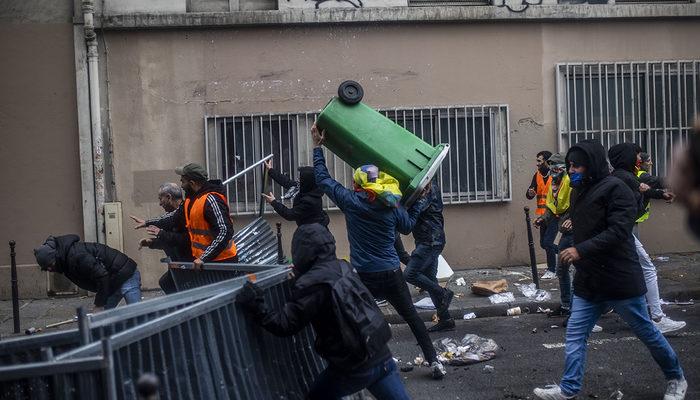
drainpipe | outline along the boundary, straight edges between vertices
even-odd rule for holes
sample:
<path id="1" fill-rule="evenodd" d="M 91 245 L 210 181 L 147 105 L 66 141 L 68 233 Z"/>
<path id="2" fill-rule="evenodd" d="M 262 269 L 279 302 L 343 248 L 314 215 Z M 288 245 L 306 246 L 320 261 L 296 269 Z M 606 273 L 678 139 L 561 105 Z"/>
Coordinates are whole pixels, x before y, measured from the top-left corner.
<path id="1" fill-rule="evenodd" d="M 90 114 L 92 138 L 92 147 L 95 193 L 95 201 L 97 225 L 97 238 L 98 242 L 105 243 L 104 215 L 103 211 L 105 200 L 105 188 L 103 140 L 101 118 L 99 80 L 99 69 L 97 45 L 97 38 L 94 25 L 94 0 L 83 0 L 81 7 L 84 18 L 84 31 L 87 47 L 87 57 L 89 82 Z"/>

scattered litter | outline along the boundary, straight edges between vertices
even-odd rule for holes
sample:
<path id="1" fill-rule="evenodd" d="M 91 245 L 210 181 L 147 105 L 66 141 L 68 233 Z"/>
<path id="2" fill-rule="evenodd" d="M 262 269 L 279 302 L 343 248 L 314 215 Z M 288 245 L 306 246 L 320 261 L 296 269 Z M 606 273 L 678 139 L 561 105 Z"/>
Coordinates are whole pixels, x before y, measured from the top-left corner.
<path id="1" fill-rule="evenodd" d="M 493 366 L 489 365 L 485 365 L 483 369 L 483 372 L 489 374 L 494 372 L 495 368 Z"/>
<path id="2" fill-rule="evenodd" d="M 471 364 L 490 360 L 495 357 L 498 346 L 494 340 L 480 337 L 473 334 L 466 334 L 460 342 L 452 338 L 444 338 L 434 341 L 433 345 L 438 353 L 438 360 L 449 365 L 458 366 Z"/>
<path id="3" fill-rule="evenodd" d="M 623 393 L 619 390 L 617 390 L 611 394 L 609 398 L 609 399 L 614 400 L 622 400 L 623 398 Z"/>
<path id="4" fill-rule="evenodd" d="M 415 307 L 419 309 L 423 309 L 432 310 L 436 309 L 430 297 L 426 297 L 413 304 Z"/>
<path id="5" fill-rule="evenodd" d="M 525 284 L 519 284 L 515 283 L 514 285 L 519 289 L 524 296 L 533 300 L 540 302 L 547 301 L 551 299 L 551 294 L 547 291 L 543 289 L 537 289 L 535 283 Z"/>
<path id="6" fill-rule="evenodd" d="M 464 314 L 463 319 L 466 320 L 475 319 L 477 317 L 475 313 L 471 312 L 471 313 Z"/>
<path id="7" fill-rule="evenodd" d="M 400 360 L 396 358 L 393 358 L 393 361 L 398 364 L 399 362 L 400 364 Z"/>
<path id="8" fill-rule="evenodd" d="M 598 325 L 594 325 L 593 329 L 592 330 L 593 334 L 594 333 L 602 332 L 603 330 L 603 328 L 602 327 Z"/>
<path id="9" fill-rule="evenodd" d="M 462 276 L 455 281 L 455 284 L 458 286 L 466 286 L 466 282 L 464 278 Z"/>
<path id="10" fill-rule="evenodd" d="M 536 313 L 550 313 L 553 311 L 549 308 L 544 308 L 538 307 Z"/>
<path id="11" fill-rule="evenodd" d="M 455 293 L 454 296 L 456 298 L 460 298 L 464 296 L 462 293 Z"/>
<path id="12" fill-rule="evenodd" d="M 414 359 L 414 364 L 417 365 L 421 365 L 423 362 L 424 361 L 422 357 L 419 356 Z"/>
<path id="13" fill-rule="evenodd" d="M 522 314 L 522 311 L 520 307 L 513 307 L 515 308 L 511 308 L 506 311 L 506 315 L 511 316 L 518 315 Z"/>
<path id="14" fill-rule="evenodd" d="M 423 364 L 422 362 L 421 366 L 426 367 L 430 366 L 428 365 L 430 364 L 426 361 L 423 361 Z"/>
<path id="15" fill-rule="evenodd" d="M 537 333 L 537 328 L 533 328 L 531 332 L 532 333 L 534 334 Z"/>
<path id="16" fill-rule="evenodd" d="M 550 327 L 551 329 L 555 329 L 558 328 L 558 325 L 551 325 Z"/>
<path id="17" fill-rule="evenodd" d="M 407 366 L 411 366 L 414 364 L 410 362 L 410 361 L 406 363 Z"/>
<path id="18" fill-rule="evenodd" d="M 31 327 L 25 330 L 25 332 L 26 335 L 31 335 L 33 334 L 42 332 L 42 328 L 39 328 Z"/>
<path id="19" fill-rule="evenodd" d="M 506 292 L 508 289 L 508 283 L 504 278 L 499 280 L 485 280 L 475 281 L 471 286 L 471 290 L 474 294 L 484 296 L 489 296 L 495 294 Z"/>
<path id="20" fill-rule="evenodd" d="M 400 368 L 401 372 L 409 372 L 413 370 L 415 368 L 412 366 L 408 366 L 408 365 Z"/>
<path id="21" fill-rule="evenodd" d="M 670 257 L 664 256 L 663 256 L 656 257 L 656 260 L 662 262 L 668 262 L 670 259 Z"/>
<path id="22" fill-rule="evenodd" d="M 515 298 L 512 292 L 503 292 L 505 293 L 500 293 L 489 296 L 489 300 L 490 300 L 492 304 L 499 304 L 513 302 L 515 301 Z"/>
<path id="23" fill-rule="evenodd" d="M 676 300 L 671 302 L 666 301 L 662 299 L 660 301 L 662 305 L 694 305 L 694 300 L 692 299 L 688 301 L 680 301 Z"/>

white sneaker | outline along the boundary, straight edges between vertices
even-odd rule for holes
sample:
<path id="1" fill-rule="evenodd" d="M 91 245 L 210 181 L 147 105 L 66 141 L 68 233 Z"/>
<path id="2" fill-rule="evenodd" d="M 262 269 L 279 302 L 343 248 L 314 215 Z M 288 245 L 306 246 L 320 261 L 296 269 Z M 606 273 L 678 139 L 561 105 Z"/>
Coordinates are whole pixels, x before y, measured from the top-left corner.
<path id="1" fill-rule="evenodd" d="M 596 324 L 595 323 L 593 329 L 592 327 L 592 332 L 595 333 L 602 332 L 603 330 L 604 329 L 600 326 Z"/>
<path id="2" fill-rule="evenodd" d="M 439 361 L 435 361 L 430 364 L 431 369 L 432 377 L 437 380 L 441 379 L 445 376 L 447 372 L 442 363 L 438 362 Z"/>
<path id="3" fill-rule="evenodd" d="M 667 386 L 664 398 L 664 400 L 684 400 L 688 385 L 686 380 L 683 377 L 679 380 L 670 380 L 667 382 Z"/>
<path id="4" fill-rule="evenodd" d="M 567 397 L 561 392 L 561 388 L 557 385 L 548 385 L 544 388 L 538 388 L 534 389 L 533 393 L 539 398 L 545 400 L 563 400 L 572 399 L 576 396 Z"/>
<path id="5" fill-rule="evenodd" d="M 557 277 L 556 273 L 548 270 L 542 275 L 541 279 L 546 280 L 553 279 L 557 278 Z"/>
<path id="6" fill-rule="evenodd" d="M 682 321 L 675 321 L 671 319 L 664 315 L 659 321 L 652 321 L 657 328 L 662 333 L 666 333 L 678 330 L 683 328 L 686 326 L 686 322 Z"/>

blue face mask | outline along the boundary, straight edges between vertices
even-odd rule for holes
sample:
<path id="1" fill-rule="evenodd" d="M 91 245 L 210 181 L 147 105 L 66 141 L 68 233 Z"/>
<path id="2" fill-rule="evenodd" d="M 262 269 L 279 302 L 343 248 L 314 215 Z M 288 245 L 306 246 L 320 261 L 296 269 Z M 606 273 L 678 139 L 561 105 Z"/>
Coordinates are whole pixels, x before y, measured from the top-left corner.
<path id="1" fill-rule="evenodd" d="M 583 183 L 584 175 L 581 173 L 575 172 L 569 174 L 570 181 L 570 185 L 573 187 L 579 187 Z"/>

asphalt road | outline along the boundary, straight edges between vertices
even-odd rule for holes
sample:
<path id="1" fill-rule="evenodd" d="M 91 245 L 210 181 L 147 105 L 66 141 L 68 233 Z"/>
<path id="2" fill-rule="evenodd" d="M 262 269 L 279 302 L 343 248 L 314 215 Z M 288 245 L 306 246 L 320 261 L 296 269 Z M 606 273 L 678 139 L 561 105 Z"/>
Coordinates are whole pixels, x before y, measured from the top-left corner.
<path id="1" fill-rule="evenodd" d="M 413 399 L 454 399 L 534 399 L 532 391 L 535 387 L 558 382 L 563 370 L 565 328 L 561 327 L 562 318 L 548 318 L 542 314 L 530 314 L 517 317 L 492 317 L 458 322 L 456 330 L 442 334 L 431 334 L 433 340 L 447 336 L 460 339 L 468 332 L 494 339 L 501 348 L 493 360 L 464 367 L 447 367 L 449 375 L 442 381 L 430 380 L 428 368 L 417 368 L 409 372 L 400 372 Z M 583 390 L 578 399 L 609 399 L 618 390 L 622 392 L 625 400 L 662 400 L 665 387 L 664 376 L 646 349 L 615 313 L 602 317 L 598 324 L 604 328 L 603 332 L 593 333 L 589 345 L 586 373 Z M 700 305 L 688 306 L 667 306 L 664 311 L 674 319 L 685 320 L 688 324 L 685 329 L 666 335 L 680 358 L 689 384 L 687 400 L 700 399 L 700 363 L 698 342 L 700 338 Z M 394 357 L 400 360 L 399 365 L 404 366 L 421 353 L 408 327 L 403 325 L 392 325 L 394 336 L 390 344 Z M 495 367 L 491 373 L 483 372 L 486 364 Z"/>

